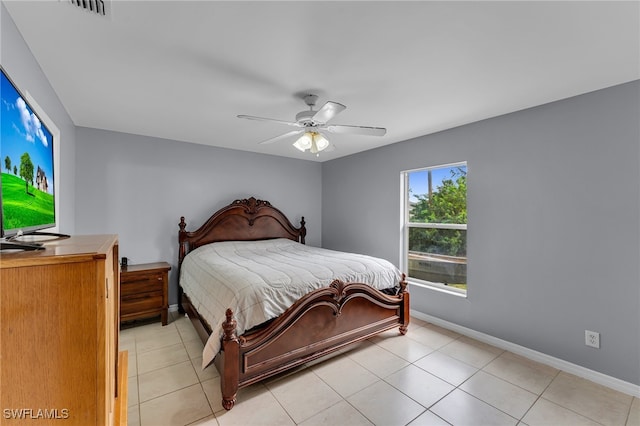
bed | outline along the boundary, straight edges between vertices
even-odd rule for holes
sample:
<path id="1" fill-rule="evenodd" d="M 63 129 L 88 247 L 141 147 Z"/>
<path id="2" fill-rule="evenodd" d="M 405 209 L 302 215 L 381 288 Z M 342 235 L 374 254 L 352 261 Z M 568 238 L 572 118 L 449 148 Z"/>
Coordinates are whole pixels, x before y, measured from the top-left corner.
<path id="1" fill-rule="evenodd" d="M 251 197 L 233 202 L 217 211 L 196 231 L 187 231 L 185 219 L 181 217 L 179 225 L 179 290 L 180 312 L 188 314 L 205 346 L 203 353 L 203 368 L 214 362 L 220 373 L 223 408 L 229 410 L 234 406 L 239 389 L 292 368 L 335 352 L 377 334 L 397 327 L 400 334 L 406 334 L 409 323 L 409 295 L 404 275 L 387 261 L 357 254 L 337 252 L 305 246 L 306 230 L 304 216 L 296 228 L 283 213 L 268 202 Z M 252 292 L 263 285 L 268 296 L 242 293 L 246 287 Z M 249 304 L 261 307 L 255 311 L 248 309 Z M 307 275 L 315 279 L 313 284 L 308 284 Z"/>

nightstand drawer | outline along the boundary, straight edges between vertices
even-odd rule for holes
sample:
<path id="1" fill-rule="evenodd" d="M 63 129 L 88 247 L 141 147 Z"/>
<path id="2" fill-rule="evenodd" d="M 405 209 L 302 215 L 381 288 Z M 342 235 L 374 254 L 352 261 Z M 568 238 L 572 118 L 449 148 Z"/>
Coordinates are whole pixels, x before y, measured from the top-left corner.
<path id="1" fill-rule="evenodd" d="M 142 276 L 138 275 L 121 277 L 121 294 L 122 296 L 158 290 L 162 291 L 164 283 L 163 274 L 151 274 Z"/>
<path id="2" fill-rule="evenodd" d="M 161 291 L 159 292 L 152 292 L 127 296 L 122 296 L 120 308 L 121 316 L 137 313 L 162 309 L 163 305 L 163 295 Z"/>

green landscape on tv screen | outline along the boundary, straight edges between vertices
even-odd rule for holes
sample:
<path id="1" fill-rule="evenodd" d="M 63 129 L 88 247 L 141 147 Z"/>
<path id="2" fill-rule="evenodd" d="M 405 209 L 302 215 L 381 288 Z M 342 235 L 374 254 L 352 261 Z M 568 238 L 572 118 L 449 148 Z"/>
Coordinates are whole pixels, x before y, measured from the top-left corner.
<path id="1" fill-rule="evenodd" d="M 29 193 L 26 192 L 24 180 L 16 176 L 2 172 L 3 223 L 4 229 L 18 229 L 29 228 L 45 224 L 55 224 L 54 205 L 54 199 L 53 195 L 41 191 L 33 187 L 29 187 Z"/>
<path id="2" fill-rule="evenodd" d="M 16 87 L 1 68 L 0 93 L 0 148 L 2 223 L 4 234 L 50 227 L 55 225 L 53 138 L 51 133 L 16 88 Z"/>

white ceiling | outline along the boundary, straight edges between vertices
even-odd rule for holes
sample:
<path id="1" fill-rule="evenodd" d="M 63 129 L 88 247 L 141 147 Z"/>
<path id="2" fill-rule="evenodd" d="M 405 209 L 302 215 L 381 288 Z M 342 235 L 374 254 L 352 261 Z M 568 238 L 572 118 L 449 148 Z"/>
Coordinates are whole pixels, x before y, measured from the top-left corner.
<path id="1" fill-rule="evenodd" d="M 318 161 L 324 161 L 618 84 L 640 79 L 640 5 L 639 1 L 497 2 L 357 1 L 295 2 L 149 1 L 105 0 L 109 13 L 105 18 L 79 9 L 66 0 L 28 1 L 2 0 L 75 125 Z M 238 113 L 293 121 L 296 113 L 306 109 L 300 95 L 311 92 L 319 95 L 318 107 L 329 99 L 348 106 L 332 123 L 387 127 L 386 137 L 327 135 L 337 148 L 316 157 L 292 148 L 293 138 L 262 146 L 257 142 L 292 130 L 287 125 L 237 119 Z"/>

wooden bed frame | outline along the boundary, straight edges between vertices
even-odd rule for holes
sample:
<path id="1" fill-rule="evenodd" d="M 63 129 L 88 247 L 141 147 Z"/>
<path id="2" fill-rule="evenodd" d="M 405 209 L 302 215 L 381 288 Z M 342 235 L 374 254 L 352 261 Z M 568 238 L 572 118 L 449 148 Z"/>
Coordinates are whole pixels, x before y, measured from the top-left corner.
<path id="1" fill-rule="evenodd" d="M 222 348 L 214 360 L 221 377 L 222 405 L 228 411 L 234 406 L 238 389 L 297 366 L 332 353 L 352 343 L 361 341 L 381 332 L 398 327 L 401 334 L 406 334 L 410 319 L 407 285 L 403 274 L 398 295 L 387 295 L 364 283 L 346 283 L 336 280 L 328 287 L 316 290 L 301 298 L 277 318 L 238 336 L 236 332 L 236 324 L 231 309 L 227 309 L 223 327 Z M 184 258 L 191 250 L 208 243 L 234 240 L 249 241 L 279 238 L 287 238 L 304 244 L 306 232 L 304 217 L 299 228 L 294 227 L 285 215 L 266 201 L 253 198 L 237 200 L 213 214 L 200 228 L 192 232 L 186 231 L 186 222 L 182 216 L 179 225 L 179 267 Z M 207 341 L 212 329 L 198 313 L 180 286 L 180 312 L 187 313 L 203 342 Z"/>

